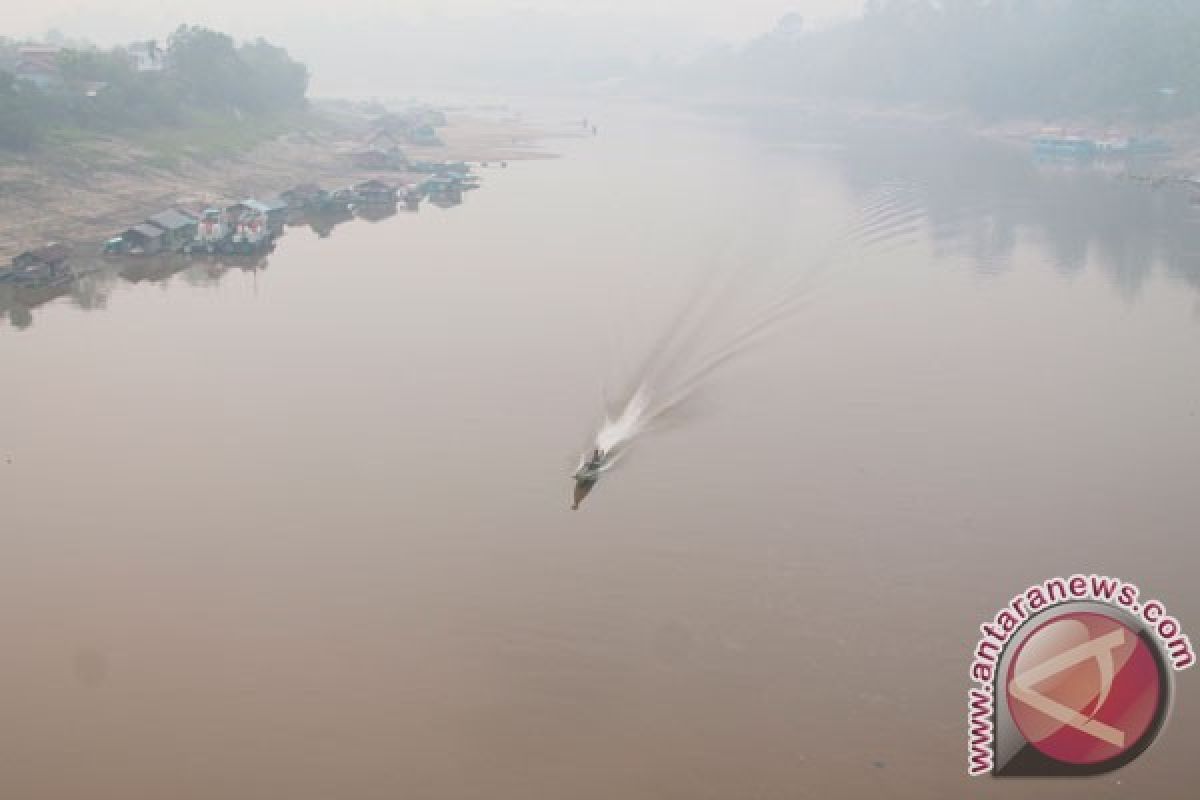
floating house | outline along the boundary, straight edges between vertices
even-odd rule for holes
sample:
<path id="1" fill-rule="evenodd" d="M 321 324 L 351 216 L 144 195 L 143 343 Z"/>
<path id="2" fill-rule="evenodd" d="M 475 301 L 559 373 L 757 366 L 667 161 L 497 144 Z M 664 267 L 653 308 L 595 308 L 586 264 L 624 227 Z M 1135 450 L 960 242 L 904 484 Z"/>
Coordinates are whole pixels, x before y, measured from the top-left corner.
<path id="1" fill-rule="evenodd" d="M 6 269 L 0 268 L 0 280 L 29 285 L 48 285 L 67 281 L 72 277 L 67 264 L 71 249 L 63 243 L 50 243 L 41 247 L 26 251 L 13 258 L 10 267 Z"/>
<path id="2" fill-rule="evenodd" d="M 1111 130 L 1101 138 L 1079 135 L 1069 135 L 1055 129 L 1047 129 L 1031 140 L 1035 155 L 1046 157 L 1083 159 L 1100 158 L 1121 158 L 1162 155 L 1171 152 L 1171 145 L 1163 139 L 1126 136 Z"/>
<path id="3" fill-rule="evenodd" d="M 127 229 L 119 237 L 124 243 L 124 252 L 134 255 L 153 255 L 163 250 L 167 236 L 163 229 L 148 222 L 145 222 Z"/>
<path id="4" fill-rule="evenodd" d="M 214 253 L 223 246 L 231 234 L 231 227 L 229 218 L 221 209 L 209 208 L 202 212 L 198 221 L 194 242 L 194 246 Z"/>
<path id="5" fill-rule="evenodd" d="M 174 251 L 186 249 L 191 245 L 196 236 L 197 224 L 196 218 L 174 209 L 169 209 L 149 217 L 146 222 L 159 228 L 163 231 L 163 249 Z"/>
<path id="6" fill-rule="evenodd" d="M 62 243 L 49 243 L 41 247 L 26 251 L 15 257 L 12 261 L 14 269 L 21 269 L 40 266 L 45 267 L 52 267 L 61 265 L 65 263 L 70 254 L 70 248 Z"/>
<path id="7" fill-rule="evenodd" d="M 321 207 L 328 199 L 328 193 L 316 183 L 303 183 L 281 192 L 279 196 L 289 209 L 295 210 L 316 209 Z"/>
<path id="8" fill-rule="evenodd" d="M 232 234 L 229 241 L 229 247 L 233 252 L 248 253 L 264 248 L 270 243 L 273 235 L 269 218 L 269 206 L 251 198 L 226 208 L 225 213 L 230 225 Z"/>
<path id="9" fill-rule="evenodd" d="M 353 188 L 358 202 L 364 204 L 387 204 L 396 202 L 397 197 L 396 188 L 376 179 L 372 179 L 356 184 Z"/>
<path id="10" fill-rule="evenodd" d="M 1051 131 L 1045 131 L 1032 139 L 1032 144 L 1035 154 L 1046 156 L 1066 156 L 1080 158 L 1094 157 L 1100 150 L 1094 140 L 1080 136 L 1063 134 Z"/>
<path id="11" fill-rule="evenodd" d="M 265 219 L 272 230 L 281 230 L 283 224 L 286 219 L 287 205 L 278 195 L 267 200 L 261 200 L 254 198 L 247 198 L 227 208 L 226 213 L 233 219 L 241 216 L 252 215 L 260 215 Z"/>
<path id="12" fill-rule="evenodd" d="M 423 192 L 428 195 L 443 194 L 461 191 L 463 183 L 461 177 L 452 173 L 441 173 L 425 179 L 420 185 Z"/>
<path id="13" fill-rule="evenodd" d="M 279 195 L 275 195 L 259 201 L 267 218 L 269 226 L 273 234 L 278 234 L 282 232 L 287 217 L 288 205 L 284 199 Z"/>

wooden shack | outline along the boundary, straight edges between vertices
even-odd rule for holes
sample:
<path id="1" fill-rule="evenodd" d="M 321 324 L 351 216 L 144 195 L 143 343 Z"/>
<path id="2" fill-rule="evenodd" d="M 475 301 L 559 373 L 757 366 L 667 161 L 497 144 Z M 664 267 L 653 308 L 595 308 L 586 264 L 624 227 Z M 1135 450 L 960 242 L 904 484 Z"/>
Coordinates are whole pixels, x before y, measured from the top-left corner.
<path id="1" fill-rule="evenodd" d="M 193 217 L 174 209 L 169 209 L 149 217 L 146 222 L 159 228 L 163 231 L 163 249 L 173 251 L 181 250 L 190 246 L 195 238 L 197 229 L 197 220 Z"/>
<path id="2" fill-rule="evenodd" d="M 233 232 L 228 246 L 233 252 L 248 253 L 256 251 L 268 245 L 273 235 L 268 214 L 269 208 L 263 203 L 251 198 L 227 207 L 224 212 Z"/>
<path id="3" fill-rule="evenodd" d="M 12 259 L 11 266 L 6 269 L 0 268 L 0 279 L 21 283 L 34 283 L 39 284 L 52 283 L 70 277 L 70 272 L 67 263 L 71 251 L 69 247 L 62 243 L 49 243 L 43 246 L 23 252 Z"/>
<path id="4" fill-rule="evenodd" d="M 62 243 L 50 243 L 40 247 L 26 251 L 13 258 L 12 263 L 14 270 L 27 269 L 33 267 L 55 267 L 60 266 L 66 261 L 70 254 L 70 248 Z"/>
<path id="5" fill-rule="evenodd" d="M 221 249 L 231 234 L 231 222 L 225 211 L 215 208 L 204 209 L 200 215 L 197 229 L 195 246 L 210 253 Z"/>
<path id="6" fill-rule="evenodd" d="M 358 202 L 365 204 L 394 204 L 397 198 L 395 188 L 377 179 L 370 179 L 353 186 Z"/>
<path id="7" fill-rule="evenodd" d="M 155 225 L 146 222 L 134 226 L 123 232 L 120 237 L 125 242 L 126 252 L 135 255 L 151 255 L 159 252 L 163 249 L 166 238 L 165 230 Z"/>
<path id="8" fill-rule="evenodd" d="M 280 195 L 275 195 L 259 201 L 262 207 L 272 233 L 277 235 L 282 232 L 287 218 L 288 204 Z"/>
<path id="9" fill-rule="evenodd" d="M 238 203 L 227 207 L 226 212 L 231 221 L 255 215 L 261 216 L 271 230 L 278 233 L 286 219 L 287 205 L 282 199 L 277 196 L 268 200 L 261 200 L 254 198 L 247 198 Z"/>

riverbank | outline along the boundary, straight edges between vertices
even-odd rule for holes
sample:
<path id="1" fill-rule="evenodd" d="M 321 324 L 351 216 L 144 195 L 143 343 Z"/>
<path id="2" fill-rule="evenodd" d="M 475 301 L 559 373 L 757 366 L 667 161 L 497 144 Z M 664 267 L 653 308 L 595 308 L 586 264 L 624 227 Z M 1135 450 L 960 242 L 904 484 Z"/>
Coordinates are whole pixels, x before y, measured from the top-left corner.
<path id="1" fill-rule="evenodd" d="M 1030 118 L 988 119 L 967 111 L 916 106 L 897 106 L 883 107 L 857 102 L 819 100 L 763 95 L 728 97 L 716 95 L 685 101 L 686 105 L 703 113 L 748 118 L 764 118 L 768 114 L 809 118 L 817 130 L 833 122 L 837 126 L 900 127 L 918 129 L 939 129 L 977 136 L 1008 145 L 1029 148 L 1034 137 L 1048 128 L 1082 133 L 1092 137 L 1108 138 L 1110 134 L 1160 140 L 1170 144 L 1170 151 L 1153 157 L 1153 176 L 1179 178 L 1200 175 L 1200 116 L 1164 121 L 1138 120 L 1125 115 L 1084 118 Z"/>
<path id="2" fill-rule="evenodd" d="M 65 242 L 80 254 L 93 254 L 105 239 L 163 209 L 179 205 L 192 206 L 276 193 L 298 183 L 313 182 L 342 186 L 375 177 L 396 182 L 405 178 L 396 172 L 356 169 L 347 157 L 370 132 L 370 115 L 343 104 L 324 104 L 298 114 L 258 119 L 222 120 L 186 129 L 158 129 L 124 137 L 79 136 L 61 132 L 51 144 L 30 155 L 0 155 L 0 263 L 8 263 L 16 254 L 49 241 Z M 405 152 L 411 160 L 462 161 L 494 161 L 549 157 L 533 145 L 539 133 L 508 116 L 463 111 L 447 114 L 446 125 L 437 130 L 442 146 L 405 146 Z"/>

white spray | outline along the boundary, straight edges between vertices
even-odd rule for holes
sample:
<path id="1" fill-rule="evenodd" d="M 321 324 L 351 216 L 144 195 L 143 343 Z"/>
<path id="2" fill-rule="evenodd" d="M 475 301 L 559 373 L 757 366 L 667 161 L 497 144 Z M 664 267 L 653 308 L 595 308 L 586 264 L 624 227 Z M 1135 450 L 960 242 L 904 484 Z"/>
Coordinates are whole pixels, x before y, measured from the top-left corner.
<path id="1" fill-rule="evenodd" d="M 919 228 L 923 212 L 910 187 L 884 186 L 860 208 L 857 220 L 806 268 L 772 292 L 772 299 L 721 335 L 717 318 L 736 288 L 750 280 L 745 265 L 733 266 L 722 276 L 711 272 L 701 276 L 695 291 L 660 338 L 638 371 L 632 385 L 613 403 L 606 403 L 606 411 L 577 467 L 582 469 L 596 449 L 605 456 L 595 473 L 609 471 L 625 457 L 638 439 L 662 426 L 719 368 L 741 353 L 802 307 L 821 276 L 845 256 L 847 247 L 872 248 L 910 238 Z"/>

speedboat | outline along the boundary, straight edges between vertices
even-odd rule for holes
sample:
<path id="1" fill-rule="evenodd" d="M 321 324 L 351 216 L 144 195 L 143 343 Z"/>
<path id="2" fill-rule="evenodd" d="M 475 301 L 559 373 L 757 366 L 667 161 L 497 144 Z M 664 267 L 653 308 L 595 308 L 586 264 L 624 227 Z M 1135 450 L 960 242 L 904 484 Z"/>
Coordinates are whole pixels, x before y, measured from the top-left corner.
<path id="1" fill-rule="evenodd" d="M 577 510 L 582 502 L 598 481 L 604 471 L 608 469 L 611 465 L 608 455 L 598 448 L 593 450 L 591 456 L 583 461 L 572 476 L 575 482 L 573 494 L 572 510 Z"/>

